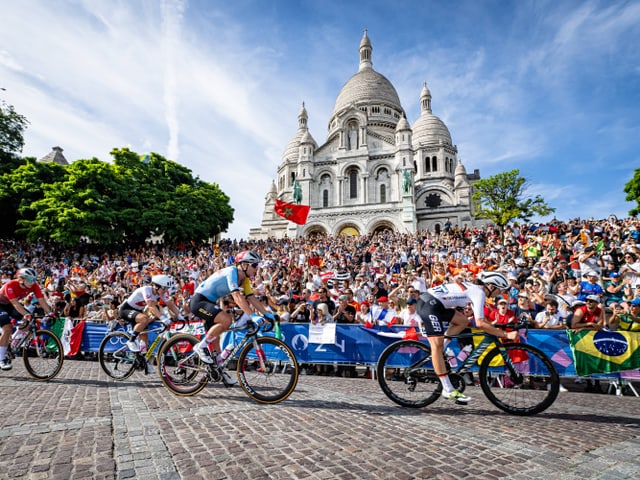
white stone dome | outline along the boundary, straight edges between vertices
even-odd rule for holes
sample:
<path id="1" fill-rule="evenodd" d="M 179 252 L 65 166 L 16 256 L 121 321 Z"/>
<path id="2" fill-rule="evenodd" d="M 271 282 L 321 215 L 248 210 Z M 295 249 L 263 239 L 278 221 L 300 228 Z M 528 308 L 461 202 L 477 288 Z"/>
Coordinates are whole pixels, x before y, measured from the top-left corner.
<path id="1" fill-rule="evenodd" d="M 340 92 L 335 103 L 332 116 L 353 104 L 357 106 L 364 104 L 377 104 L 389 106 L 399 111 L 403 111 L 401 105 L 397 92 L 389 80 L 381 74 L 375 71 L 371 68 L 366 68 L 356 73 L 345 83 Z"/>
<path id="2" fill-rule="evenodd" d="M 452 145 L 451 135 L 443 121 L 432 113 L 431 104 L 431 94 L 425 81 L 420 97 L 421 105 L 421 115 L 416 121 L 413 126 L 413 139 L 416 144 L 423 143 L 434 144 L 438 144 L 442 143 L 448 145 Z"/>
<path id="3" fill-rule="evenodd" d="M 415 143 L 420 143 L 439 144 L 441 140 L 443 144 L 452 145 L 451 135 L 448 129 L 442 120 L 436 116 L 430 113 L 423 112 L 413 126 L 413 139 Z"/>

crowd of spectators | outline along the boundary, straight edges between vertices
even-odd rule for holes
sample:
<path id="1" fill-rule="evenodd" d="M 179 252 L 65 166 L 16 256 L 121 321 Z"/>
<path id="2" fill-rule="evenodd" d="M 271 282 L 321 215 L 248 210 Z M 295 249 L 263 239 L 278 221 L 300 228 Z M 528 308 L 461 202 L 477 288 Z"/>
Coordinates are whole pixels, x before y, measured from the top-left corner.
<path id="1" fill-rule="evenodd" d="M 179 286 L 175 302 L 186 307 L 196 285 L 216 270 L 232 263 L 236 253 L 249 248 L 261 255 L 262 262 L 253 282 L 255 293 L 286 321 L 355 323 L 386 325 L 396 323 L 418 326 L 420 321 L 411 305 L 425 289 L 442 283 L 469 280 L 482 270 L 502 271 L 512 284 L 502 298 L 489 299 L 493 312 L 499 312 L 499 300 L 506 300 L 507 309 L 521 319 L 525 316 L 535 328 L 563 328 L 575 308 L 595 301 L 602 312 L 602 327 L 640 329 L 640 323 L 629 321 L 631 302 L 640 297 L 640 221 L 633 218 L 619 220 L 612 216 L 605 219 L 508 225 L 502 239 L 494 227 L 475 228 L 452 226 L 439 233 L 424 231 L 413 234 L 384 231 L 364 236 L 316 236 L 309 238 L 274 239 L 261 241 L 225 240 L 209 244 L 184 244 L 170 247 L 154 244 L 106 249 L 86 243 L 70 250 L 51 243 L 28 243 L 7 239 L 0 241 L 0 268 L 3 282 L 11 278 L 18 268 L 33 267 L 59 313 L 75 318 L 111 321 L 117 313 L 117 307 L 132 290 L 148 281 L 153 274 L 164 273 L 174 276 Z"/>
<path id="2" fill-rule="evenodd" d="M 499 297 L 488 299 L 487 316 L 495 323 L 507 323 L 515 318 L 529 322 L 531 328 L 563 329 L 573 322 L 571 328 L 619 329 L 640 331 L 640 220 L 610 218 L 509 225 L 501 238 L 495 227 L 449 226 L 439 233 L 424 231 L 413 234 L 383 231 L 363 236 L 318 236 L 255 241 L 227 240 L 204 244 L 120 246 L 106 249 L 86 242 L 71 249 L 44 242 L 29 243 L 7 239 L 0 241 L 0 280 L 5 283 L 22 267 L 34 267 L 51 304 L 60 316 L 95 321 L 116 321 L 118 307 L 130 292 L 158 273 L 173 275 L 178 286 L 174 301 L 188 314 L 188 304 L 196 286 L 215 271 L 233 263 L 235 254 L 250 248 L 263 258 L 253 282 L 254 293 L 286 322 L 298 322 L 360 324 L 367 326 L 401 324 L 419 329 L 422 321 L 416 311 L 415 304 L 422 291 L 443 283 L 471 280 L 481 271 L 492 270 L 503 272 L 510 282 L 510 288 Z M 312 373 L 327 374 L 332 368 L 325 366 L 312 366 Z M 343 375 L 354 375 L 354 368 L 341 367 Z M 231 305 L 227 297 L 225 309 Z"/>

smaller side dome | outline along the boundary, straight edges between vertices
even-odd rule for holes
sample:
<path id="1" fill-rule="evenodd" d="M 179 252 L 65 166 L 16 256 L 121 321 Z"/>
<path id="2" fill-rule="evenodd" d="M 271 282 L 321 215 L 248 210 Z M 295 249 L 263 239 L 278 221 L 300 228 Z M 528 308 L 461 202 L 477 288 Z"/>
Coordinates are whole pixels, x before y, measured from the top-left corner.
<path id="1" fill-rule="evenodd" d="M 455 169 L 455 175 L 458 176 L 465 176 L 466 178 L 466 170 L 461 161 L 462 160 L 458 160 L 458 163 Z"/>
<path id="2" fill-rule="evenodd" d="M 404 131 L 406 130 L 410 130 L 411 128 L 408 122 L 404 116 L 402 116 L 398 123 L 396 127 L 396 132 Z"/>

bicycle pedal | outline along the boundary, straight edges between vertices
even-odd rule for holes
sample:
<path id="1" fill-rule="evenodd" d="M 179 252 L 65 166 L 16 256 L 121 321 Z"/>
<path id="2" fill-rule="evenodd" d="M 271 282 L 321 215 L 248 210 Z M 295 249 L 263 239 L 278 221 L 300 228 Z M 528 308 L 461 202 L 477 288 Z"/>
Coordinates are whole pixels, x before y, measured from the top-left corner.
<path id="1" fill-rule="evenodd" d="M 463 402 L 456 400 L 454 403 L 457 405 L 463 405 L 467 406 L 468 404 L 467 402 Z"/>

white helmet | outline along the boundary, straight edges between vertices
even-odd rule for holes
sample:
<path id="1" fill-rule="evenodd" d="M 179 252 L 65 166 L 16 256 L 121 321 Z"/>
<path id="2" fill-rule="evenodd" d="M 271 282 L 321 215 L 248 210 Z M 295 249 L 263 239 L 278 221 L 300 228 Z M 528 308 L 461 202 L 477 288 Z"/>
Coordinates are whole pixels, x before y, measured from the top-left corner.
<path id="1" fill-rule="evenodd" d="M 257 254 L 251 250 L 240 252 L 235 258 L 236 263 L 258 263 L 261 261 L 261 257 Z"/>
<path id="2" fill-rule="evenodd" d="M 502 273 L 490 271 L 482 271 L 475 277 L 479 280 L 486 285 L 492 285 L 500 289 L 505 289 L 509 287 L 509 283 L 506 277 Z"/>
<path id="3" fill-rule="evenodd" d="M 168 275 L 160 274 L 159 275 L 155 275 L 151 277 L 151 283 L 158 286 L 169 290 L 173 290 L 174 286 L 175 286 L 173 277 Z"/>
<path id="4" fill-rule="evenodd" d="M 31 281 L 35 281 L 37 279 L 37 275 L 36 271 L 32 268 L 22 268 L 17 271 L 17 276 L 20 278 L 31 279 Z"/>

